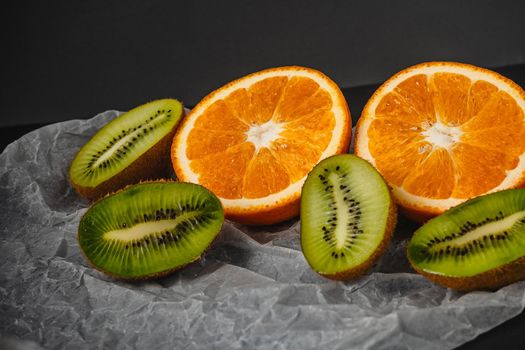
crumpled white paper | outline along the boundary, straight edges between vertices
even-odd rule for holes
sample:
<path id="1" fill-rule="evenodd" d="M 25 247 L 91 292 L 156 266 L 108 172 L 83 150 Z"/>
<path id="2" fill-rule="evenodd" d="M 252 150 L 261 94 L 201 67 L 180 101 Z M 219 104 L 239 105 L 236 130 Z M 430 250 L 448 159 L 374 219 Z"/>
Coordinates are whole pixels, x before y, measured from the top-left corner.
<path id="1" fill-rule="evenodd" d="M 67 181 L 67 169 L 76 152 L 99 128 L 117 115 L 117 111 L 107 111 L 89 120 L 75 120 L 47 126 L 26 135 L 6 148 L 0 158 L 0 346 L 21 349 L 83 349 L 88 348 L 129 349 L 302 349 L 444 349 L 456 347 L 520 313 L 525 305 L 525 282 L 519 282 L 494 292 L 459 293 L 435 285 L 411 271 L 405 255 L 407 241 L 417 226 L 401 219 L 389 249 L 382 259 L 365 277 L 344 283 L 323 279 L 310 269 L 300 250 L 298 220 L 268 227 L 247 227 L 226 221 L 219 239 L 202 260 L 165 278 L 148 282 L 130 283 L 114 280 L 91 268 L 80 252 L 76 236 L 78 222 L 90 203 L 77 196 Z"/>

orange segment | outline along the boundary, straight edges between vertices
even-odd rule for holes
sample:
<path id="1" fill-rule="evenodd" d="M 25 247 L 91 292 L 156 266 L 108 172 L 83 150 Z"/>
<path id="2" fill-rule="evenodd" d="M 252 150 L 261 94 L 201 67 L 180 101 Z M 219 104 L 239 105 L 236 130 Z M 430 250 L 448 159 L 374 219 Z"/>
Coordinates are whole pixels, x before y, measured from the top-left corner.
<path id="1" fill-rule="evenodd" d="M 326 130 L 331 132 L 333 128 L 335 123 L 335 119 L 333 114 L 331 111 L 323 109 L 318 109 L 309 114 L 306 114 L 286 124 L 286 128 L 292 130 L 296 130 L 298 133 L 305 129 L 314 130 Z"/>
<path id="2" fill-rule="evenodd" d="M 384 153 L 380 153 L 379 149 L 374 149 L 373 152 L 377 154 L 379 153 L 382 155 L 376 158 L 376 168 L 382 173 L 384 177 L 389 179 L 394 185 L 401 186 L 405 179 L 410 173 L 416 167 L 423 161 L 430 151 L 432 147 L 428 144 L 423 142 L 414 142 L 408 144 L 400 151 L 390 151 L 382 149 Z"/>
<path id="3" fill-rule="evenodd" d="M 224 101 L 218 100 L 209 106 L 206 111 L 195 123 L 195 127 L 203 129 L 212 130 L 236 131 L 243 132 L 248 130 L 249 126 L 234 115 L 231 110 Z"/>
<path id="4" fill-rule="evenodd" d="M 496 127 L 467 132 L 464 133 L 461 138 L 461 142 L 471 145 L 492 150 L 500 150 L 505 152 L 509 156 L 515 159 L 516 165 L 519 156 L 525 152 L 525 127 L 524 123 L 517 122 L 519 123 L 506 124 Z"/>
<path id="5" fill-rule="evenodd" d="M 435 114 L 428 111 L 432 110 L 430 96 L 425 96 L 423 93 L 419 98 L 415 94 L 411 99 L 411 101 L 418 100 L 422 100 L 416 102 L 416 105 L 409 104 L 405 98 L 394 90 L 393 92 L 386 94 L 379 103 L 375 111 L 377 118 L 386 118 L 397 119 L 401 116 L 403 116 L 403 121 L 414 126 L 418 126 L 435 122 Z M 422 106 L 423 110 L 418 110 L 417 106 Z"/>
<path id="6" fill-rule="evenodd" d="M 327 111 L 331 108 L 332 104 L 330 95 L 325 91 L 319 90 L 313 95 L 305 100 L 293 111 L 288 120 L 294 121 L 305 116 L 316 112 Z"/>
<path id="7" fill-rule="evenodd" d="M 423 142 L 423 138 L 420 134 L 420 128 L 414 126 L 403 121 L 392 119 L 377 119 L 373 121 L 368 130 L 368 137 L 377 141 L 370 144 L 370 152 L 376 161 L 376 166 L 385 177 L 389 178 L 395 184 L 400 186 L 413 168 L 427 156 L 431 149 L 429 144 Z"/>
<path id="8" fill-rule="evenodd" d="M 343 95 L 335 83 L 323 74 L 315 70 L 301 67 L 280 67 L 257 72 L 225 85 L 204 98 L 184 119 L 174 138 L 171 157 L 176 175 L 180 180 L 202 184 L 216 194 L 221 200 L 227 218 L 249 224 L 270 224 L 288 219 L 298 214 L 301 189 L 306 176 L 318 161 L 329 156 L 344 152 L 348 149 L 351 127 L 350 114 Z"/>
<path id="9" fill-rule="evenodd" d="M 458 143 L 453 150 L 453 155 L 456 165 L 457 181 L 457 185 L 452 195 L 457 198 L 470 198 L 487 192 L 501 183 L 506 178 L 506 170 L 513 168 L 516 164 L 512 157 L 504 153 L 494 150 L 478 147 L 463 143 Z"/>
<path id="10" fill-rule="evenodd" d="M 403 182 L 402 187 L 411 193 L 420 196 L 435 198 L 449 198 L 452 193 L 455 186 L 455 172 L 454 165 L 448 151 L 442 148 L 431 152 L 428 155 L 421 163 L 414 168 L 412 168 Z"/>
<path id="11" fill-rule="evenodd" d="M 523 123 L 524 117 L 524 112 L 518 105 L 514 99 L 507 93 L 503 91 L 498 91 L 497 93 L 493 93 L 484 106 L 473 118 L 463 125 L 463 130 L 468 131 L 472 131 L 497 127 L 507 124 Z"/>
<path id="12" fill-rule="evenodd" d="M 470 117 L 467 110 L 467 105 L 471 80 L 464 75 L 448 73 L 437 73 L 430 76 L 430 87 L 433 96 L 434 108 L 441 121 L 447 125 L 456 126 L 460 125 L 467 121 Z"/>
<path id="13" fill-rule="evenodd" d="M 498 89 L 492 84 L 485 81 L 477 81 L 472 84 L 470 88 L 467 106 L 468 112 L 468 116 L 471 117 L 476 116 L 480 111 L 488 102 L 490 99 L 491 95 L 495 93 Z"/>
<path id="14" fill-rule="evenodd" d="M 275 120 L 278 122 L 284 122 L 293 120 L 303 115 L 301 114 L 296 114 L 295 111 L 304 104 L 307 105 L 306 101 L 316 93 L 319 88 L 319 84 L 312 80 L 302 77 L 293 77 L 288 82 L 283 92 L 282 98 L 275 111 Z"/>
<path id="15" fill-rule="evenodd" d="M 253 116 L 248 114 L 241 116 L 250 124 L 258 124 L 266 122 L 272 118 L 275 110 L 285 87 L 288 81 L 288 77 L 276 77 L 272 78 L 268 78 L 253 84 L 249 89 L 251 97 Z"/>
<path id="16" fill-rule="evenodd" d="M 332 136 L 333 129 L 331 130 L 322 129 L 318 130 L 304 129 L 299 131 L 291 129 L 287 129 L 281 132 L 280 136 L 289 140 L 293 140 L 297 141 L 306 146 L 312 145 L 321 149 L 325 149 L 329 142 Z"/>
<path id="17" fill-rule="evenodd" d="M 423 136 L 421 134 L 422 128 L 410 124 L 403 119 L 385 119 L 379 118 L 372 121 L 372 122 L 368 129 L 368 136 L 374 140 L 373 146 L 378 148 L 377 151 L 377 155 L 382 154 L 381 148 L 385 151 L 394 147 L 423 140 Z"/>
<path id="18" fill-rule="evenodd" d="M 289 140 L 296 140 L 300 145 L 309 146 L 313 146 L 320 151 L 324 150 L 331 140 L 335 124 L 335 117 L 331 111 L 319 110 L 300 118 L 286 124 L 286 129 L 279 135 Z M 321 159 L 318 158 L 313 161 L 316 163 Z"/>
<path id="19" fill-rule="evenodd" d="M 414 124 L 430 123 L 435 121 L 435 113 L 432 99 L 432 95 L 428 88 L 427 76 L 421 74 L 407 79 L 398 85 L 394 90 L 395 93 L 402 97 L 404 101 L 402 102 L 404 106 L 409 106 L 411 112 L 403 119 L 408 122 L 410 121 Z"/>
<path id="20" fill-rule="evenodd" d="M 279 162 L 285 169 L 292 182 L 298 181 L 308 174 L 314 165 L 317 164 L 322 153 L 322 149 L 310 144 L 300 142 L 300 141 L 285 139 L 277 139 L 273 144 L 271 148 L 271 152 Z"/>
<path id="21" fill-rule="evenodd" d="M 218 196 L 231 199 L 242 197 L 244 175 L 249 164 L 255 152 L 255 148 L 252 143 L 245 142 L 239 145 L 229 148 L 223 152 L 212 154 L 190 162 L 191 168 L 194 172 L 199 174 L 199 183 L 210 189 Z"/>
<path id="22" fill-rule="evenodd" d="M 405 69 L 386 81 L 374 94 L 365 107 L 357 127 L 355 145 L 355 153 L 373 163 L 392 188 L 397 202 L 411 217 L 421 220 L 434 216 L 474 196 L 494 191 L 525 186 L 525 91 L 511 81 L 491 71 L 470 65 L 447 62 L 429 62 Z"/>
<path id="23" fill-rule="evenodd" d="M 267 121 L 271 119 L 288 80 L 287 77 L 272 77 L 255 83 L 247 89 L 241 88 L 233 92 L 224 99 L 224 103 L 230 110 L 234 116 L 248 125 L 259 124 Z"/>
<path id="24" fill-rule="evenodd" d="M 251 96 L 249 92 L 244 88 L 239 88 L 226 97 L 222 100 L 218 100 L 218 101 L 214 103 L 222 103 L 228 108 L 229 112 L 233 116 L 243 123 L 248 126 L 258 118 L 259 114 L 254 112 L 252 107 Z M 206 110 L 204 114 L 209 113 Z M 216 120 L 220 120 L 217 117 Z"/>
<path id="25" fill-rule="evenodd" d="M 205 129 L 195 128 L 190 131 L 188 138 L 188 146 L 187 157 L 191 160 L 201 158 L 207 155 L 224 151 L 233 146 L 237 145 L 246 141 L 246 136 L 241 133 L 230 132 L 226 131 L 209 130 Z"/>
<path id="26" fill-rule="evenodd" d="M 258 198 L 267 196 L 285 189 L 290 184 L 290 180 L 287 171 L 271 153 L 268 149 L 264 148 L 252 160 L 244 176 L 243 195 L 246 198 Z"/>

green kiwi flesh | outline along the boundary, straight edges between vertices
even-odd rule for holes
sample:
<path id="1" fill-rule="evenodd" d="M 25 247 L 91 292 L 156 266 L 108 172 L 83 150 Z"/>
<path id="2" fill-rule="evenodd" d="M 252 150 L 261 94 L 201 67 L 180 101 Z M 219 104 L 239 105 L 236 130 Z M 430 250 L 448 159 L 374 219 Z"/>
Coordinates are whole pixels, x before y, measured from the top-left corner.
<path id="1" fill-rule="evenodd" d="M 169 176 L 170 162 L 169 149 L 175 131 L 184 111 L 182 103 L 173 99 L 162 99 L 139 106 L 117 117 L 98 131 L 79 151 L 72 162 L 69 171 L 69 178 L 72 185 L 80 195 L 92 200 L 96 199 L 130 184 L 137 183 L 142 180 L 163 178 Z"/>
<path id="2" fill-rule="evenodd" d="M 441 215 L 429 221 L 415 232 L 408 246 L 408 258 L 415 270 L 437 283 L 461 291 L 484 289 L 494 289 L 521 279 L 525 279 L 525 189 L 512 189 L 477 197 L 450 209 Z"/>
<path id="3" fill-rule="evenodd" d="M 159 182 L 142 183 L 130 186 L 97 202 L 85 214 L 79 223 L 78 239 L 82 251 L 94 267 L 115 277 L 126 279 L 143 279 L 163 276 L 196 260 L 201 256 L 220 232 L 224 219 L 224 213 L 219 199 L 210 191 L 199 185 L 176 182 Z"/>
<path id="4" fill-rule="evenodd" d="M 371 267 L 383 253 L 389 242 L 396 223 L 396 207 L 391 197 L 389 189 L 380 174 L 366 161 L 354 155 L 346 154 L 329 157 L 317 164 L 307 177 L 302 190 L 300 214 L 301 220 L 301 243 L 303 254 L 313 270 L 327 278 L 345 280 L 359 276 Z"/>

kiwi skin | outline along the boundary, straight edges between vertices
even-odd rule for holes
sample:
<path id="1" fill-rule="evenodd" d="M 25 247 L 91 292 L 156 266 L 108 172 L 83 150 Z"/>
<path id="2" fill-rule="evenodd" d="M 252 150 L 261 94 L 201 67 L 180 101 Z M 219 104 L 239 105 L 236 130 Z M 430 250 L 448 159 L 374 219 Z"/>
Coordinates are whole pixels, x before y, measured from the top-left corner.
<path id="1" fill-rule="evenodd" d="M 312 267 L 312 269 L 322 276 L 329 279 L 340 281 L 346 281 L 354 279 L 363 275 L 378 261 L 388 247 L 397 224 L 398 214 L 398 209 L 392 195 L 391 190 L 384 178 L 379 172 L 377 172 L 387 187 L 389 198 L 388 216 L 383 239 L 377 248 L 367 260 L 359 265 L 349 270 L 331 274 L 324 273 L 317 271 Z M 362 160 L 368 163 L 375 172 L 375 168 L 367 160 L 360 158 Z M 334 158 L 341 155 L 334 155 L 327 158 Z M 304 191 L 304 183 L 301 193 Z M 301 246 L 301 250 L 304 251 L 304 247 Z"/>
<path id="2" fill-rule="evenodd" d="M 489 270 L 476 276 L 462 277 L 457 277 L 441 275 L 426 272 L 423 270 L 419 269 L 410 261 L 411 264 L 414 270 L 428 279 L 438 284 L 458 291 L 465 292 L 476 290 L 487 290 L 492 291 L 509 284 L 525 279 L 525 257 L 522 257 L 516 260 L 497 268 Z"/>
<path id="3" fill-rule="evenodd" d="M 169 275 L 201 259 L 213 245 L 214 245 L 221 235 L 222 229 L 200 256 L 199 256 L 185 264 L 174 268 L 158 272 L 153 274 L 133 277 L 125 277 L 118 275 L 116 275 L 95 265 L 82 249 L 80 249 L 81 253 L 90 266 L 95 269 L 111 277 L 112 279 L 122 281 L 142 281 L 158 279 Z M 149 180 L 139 182 L 135 184 L 128 185 L 112 193 L 107 193 L 95 201 L 92 206 L 101 201 L 107 197 L 114 195 L 138 184 L 153 183 L 165 183 L 178 182 L 173 180 L 160 179 L 160 180 L 149 181 Z M 77 242 L 80 248 L 80 231 L 77 231 Z M 191 184 L 195 186 L 204 187 L 197 184 Z M 87 214 L 87 210 L 81 219 Z"/>
<path id="4" fill-rule="evenodd" d="M 171 176 L 172 171 L 171 166 L 170 149 L 171 143 L 177 128 L 176 125 L 171 131 L 127 167 L 109 179 L 94 187 L 86 187 L 75 184 L 69 177 L 69 182 L 78 194 L 91 201 L 95 201 L 107 194 L 115 191 L 129 185 L 138 183 L 144 180 L 153 180 L 167 178 Z M 184 116 L 184 106 L 182 111 L 181 120 Z"/>
<path id="5" fill-rule="evenodd" d="M 521 280 L 525 280 L 525 255 L 512 261 L 487 271 L 470 276 L 457 276 L 442 274 L 435 272 L 429 272 L 418 267 L 416 262 L 411 258 L 410 249 L 410 243 L 406 252 L 408 260 L 411 266 L 415 271 L 436 284 L 462 292 L 468 292 L 476 290 L 483 290 L 494 291 L 504 286 Z M 456 206 L 449 209 L 442 214 L 430 220 L 430 223 L 450 211 L 458 211 L 467 206 L 474 201 L 478 201 L 487 196 L 496 195 L 498 192 L 494 192 L 491 194 L 487 194 L 473 198 Z M 499 192 L 506 192 L 519 191 L 515 189 L 508 189 Z"/>
<path id="6" fill-rule="evenodd" d="M 397 207 L 393 200 L 391 194 L 388 213 L 387 222 L 383 239 L 380 244 L 367 260 L 359 265 L 349 270 L 336 273 L 337 274 L 324 274 L 320 273 L 323 277 L 340 281 L 347 281 L 359 277 L 369 270 L 379 259 L 382 256 L 389 244 L 397 223 Z"/>

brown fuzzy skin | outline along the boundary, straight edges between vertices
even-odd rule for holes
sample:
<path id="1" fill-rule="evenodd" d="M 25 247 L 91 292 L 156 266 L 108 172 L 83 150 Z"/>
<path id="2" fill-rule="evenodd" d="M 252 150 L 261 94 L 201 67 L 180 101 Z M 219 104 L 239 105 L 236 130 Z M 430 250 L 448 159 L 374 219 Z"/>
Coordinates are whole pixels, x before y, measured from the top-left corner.
<path id="1" fill-rule="evenodd" d="M 175 267 L 175 268 L 162 271 L 150 275 L 138 276 L 124 276 L 116 275 L 95 265 L 91 259 L 86 255 L 83 249 L 80 249 L 81 253 L 88 262 L 90 266 L 116 280 L 125 281 L 143 281 L 156 279 L 165 277 L 197 261 L 201 259 L 213 245 L 217 240 L 222 230 L 222 224 L 221 226 L 221 230 L 199 256 L 195 257 L 195 259 L 185 264 Z M 150 180 L 138 182 L 140 183 L 128 185 L 112 193 L 109 193 L 102 197 L 92 204 L 92 206 L 104 199 L 125 190 L 138 184 L 151 183 L 160 183 L 179 182 L 169 179 L 159 179 L 161 180 L 149 181 Z M 80 232 L 77 230 L 77 242 L 80 248 Z M 81 219 L 87 214 L 87 210 Z"/>
<path id="2" fill-rule="evenodd" d="M 281 198 L 279 202 L 271 206 L 230 207 L 223 204 L 226 218 L 247 225 L 268 225 L 286 221 L 299 215 L 300 201 L 300 191 L 285 198 Z M 338 99 L 343 102 L 342 107 L 345 113 L 346 127 L 342 132 L 341 139 L 333 155 L 347 153 L 350 144 L 352 127 L 351 113 L 344 96 L 335 82 L 319 71 L 318 73 L 327 79 L 327 83 L 335 90 L 338 95 Z M 313 70 L 310 68 L 295 66 L 283 67 L 271 68 L 256 72 L 232 81 L 220 88 L 212 92 L 202 99 L 182 121 L 178 130 L 183 130 L 187 124 L 191 121 L 193 113 L 199 113 L 199 107 L 214 99 L 217 93 L 249 77 L 263 74 L 268 71 L 281 69 L 294 68 L 302 70 Z M 171 159 L 173 168 L 177 177 L 183 181 L 190 181 L 180 164 L 180 160 L 176 155 L 176 150 L 183 141 L 179 133 L 176 133 L 171 147 Z"/>
<path id="3" fill-rule="evenodd" d="M 374 93 L 370 98 L 363 109 L 360 117 L 356 125 L 354 139 L 354 153 L 362 158 L 364 152 L 360 149 L 357 141 L 361 137 L 365 137 L 368 135 L 362 135 L 362 126 L 365 120 L 371 118 L 376 114 L 371 109 L 372 102 L 384 94 L 387 83 L 412 70 L 431 65 L 453 66 L 469 68 L 474 71 L 482 72 L 490 75 L 496 79 L 502 81 L 514 90 L 525 100 L 525 90 L 513 81 L 493 71 L 487 69 L 464 63 L 450 62 L 425 62 L 404 69 L 398 72 L 382 84 Z M 431 207 L 422 205 L 418 203 L 411 203 L 394 198 L 399 207 L 402 214 L 408 218 L 419 223 L 423 223 L 441 214 L 445 211 L 438 208 Z M 514 183 L 505 189 L 518 188 L 525 188 L 525 171 Z M 470 198 L 464 198 L 465 201 Z M 394 184 L 388 183 L 392 186 Z"/>
<path id="4" fill-rule="evenodd" d="M 424 271 L 420 269 L 409 259 L 410 262 L 415 271 L 437 284 L 462 292 L 467 292 L 477 290 L 495 290 L 506 285 L 525 279 L 525 257 L 522 257 L 512 262 L 504 265 L 498 268 L 492 269 L 477 275 L 465 277 L 459 277 L 440 275 Z"/>
<path id="5" fill-rule="evenodd" d="M 170 177 L 171 170 L 170 163 L 170 146 L 177 128 L 177 123 L 171 131 L 127 167 L 109 179 L 94 187 L 86 187 L 76 184 L 69 179 L 71 184 L 78 194 L 92 201 L 94 201 L 105 196 L 106 194 L 114 192 L 128 185 L 135 184 L 145 180 L 152 180 L 166 178 Z M 181 117 L 184 118 L 184 108 Z"/>
<path id="6" fill-rule="evenodd" d="M 326 274 L 320 273 L 323 277 L 340 281 L 346 281 L 354 279 L 361 276 L 373 266 L 383 254 L 389 244 L 397 223 L 397 208 L 391 197 L 390 199 L 390 204 L 384 238 L 376 249 L 366 261 L 351 269 L 333 274 Z"/>
<path id="7" fill-rule="evenodd" d="M 206 248 L 206 251 L 195 259 L 191 261 L 186 264 L 170 269 L 163 271 L 158 272 L 150 275 L 138 276 L 124 276 L 116 275 L 95 265 L 84 252 L 82 249 L 81 252 L 82 254 L 89 263 L 90 266 L 99 271 L 109 276 L 113 279 L 121 281 L 132 282 L 137 282 L 158 279 L 169 275 L 187 266 L 192 263 L 197 261 L 204 255 L 208 248 Z"/>

